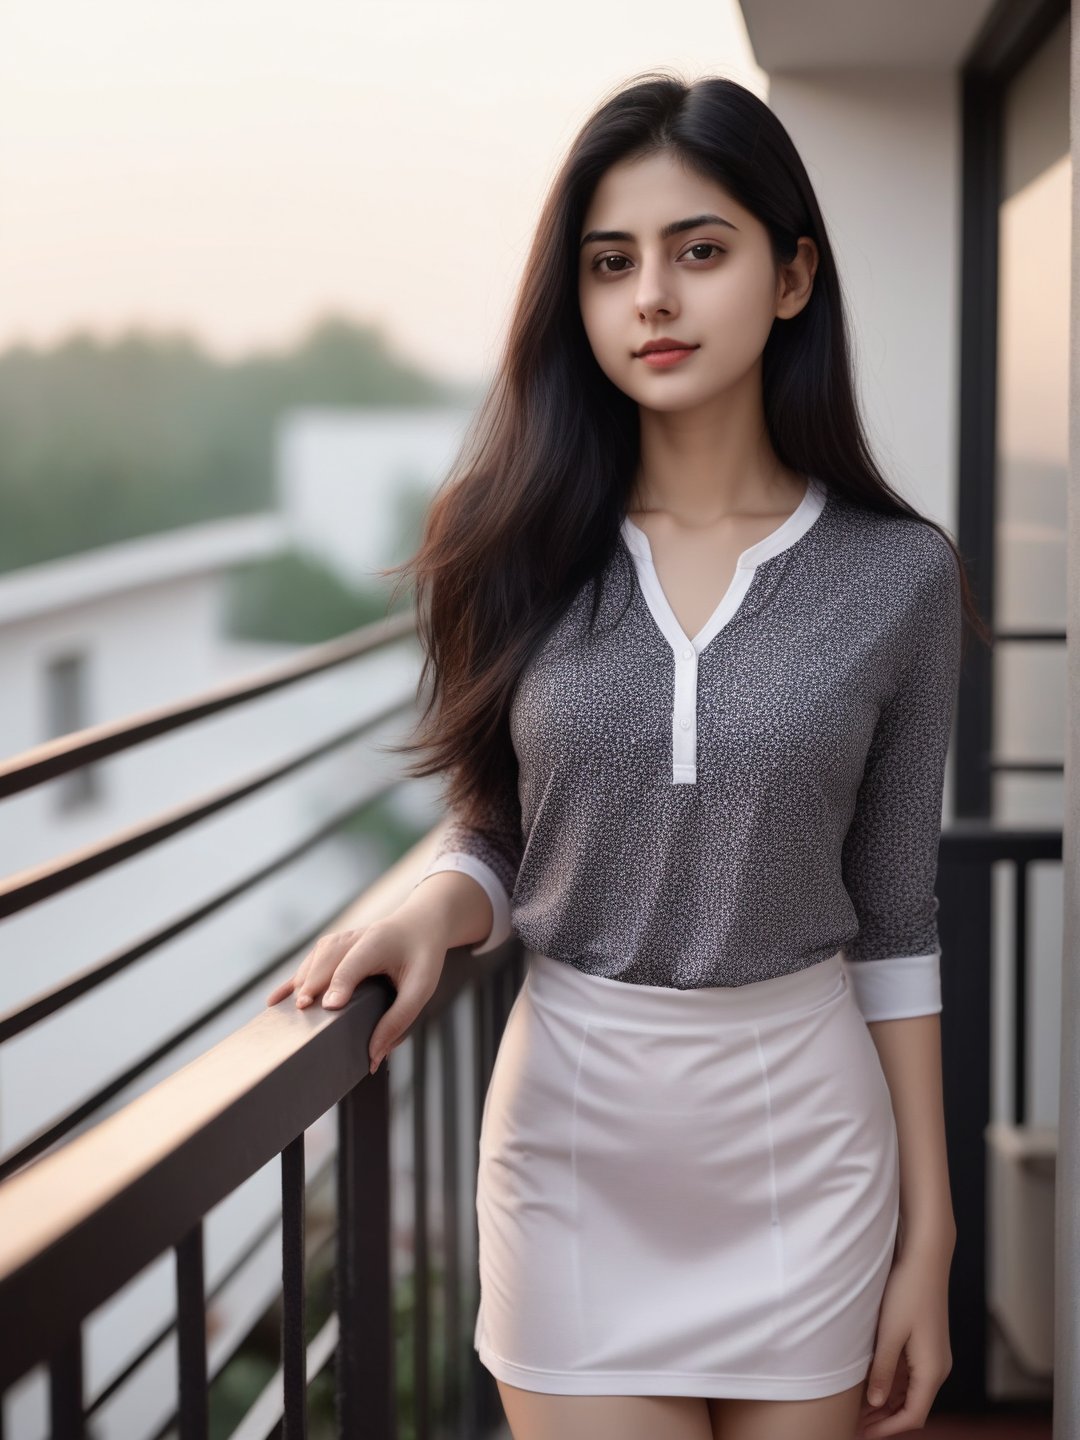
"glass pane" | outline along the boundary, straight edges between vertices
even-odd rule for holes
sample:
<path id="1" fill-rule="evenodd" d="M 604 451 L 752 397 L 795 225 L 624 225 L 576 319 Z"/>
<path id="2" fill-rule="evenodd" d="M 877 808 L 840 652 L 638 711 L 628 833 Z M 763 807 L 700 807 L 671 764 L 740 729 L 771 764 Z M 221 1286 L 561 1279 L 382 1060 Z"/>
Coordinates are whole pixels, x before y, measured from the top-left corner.
<path id="1" fill-rule="evenodd" d="M 1008 772 L 994 774 L 991 790 L 993 816 L 996 823 L 1009 826 L 1030 825 L 1062 828 L 1064 811 L 1064 780 L 1061 774 L 1025 774 Z"/>
<path id="2" fill-rule="evenodd" d="M 995 653 L 997 700 L 993 717 L 993 754 L 1000 760 L 1062 761 L 1065 730 L 1061 719 L 1065 711 L 1067 682 L 1065 646 L 1051 643 L 1012 643 L 999 640 Z"/>
<path id="3" fill-rule="evenodd" d="M 1069 150 L 1069 21 L 1067 15 L 1008 87 L 1003 110 L 1003 198 L 999 215 L 1000 274 L 999 279 L 995 625 L 999 629 L 1064 629 L 1066 618 L 1066 509 L 1069 425 L 1068 420 L 1071 164 Z M 1001 643 L 996 646 L 994 665 L 994 755 L 1000 759 L 1060 760 L 1063 756 L 1065 719 L 1064 644 Z M 994 796 L 1010 813 L 994 810 L 996 819 L 1058 819 L 1060 780 L 999 776 Z"/>

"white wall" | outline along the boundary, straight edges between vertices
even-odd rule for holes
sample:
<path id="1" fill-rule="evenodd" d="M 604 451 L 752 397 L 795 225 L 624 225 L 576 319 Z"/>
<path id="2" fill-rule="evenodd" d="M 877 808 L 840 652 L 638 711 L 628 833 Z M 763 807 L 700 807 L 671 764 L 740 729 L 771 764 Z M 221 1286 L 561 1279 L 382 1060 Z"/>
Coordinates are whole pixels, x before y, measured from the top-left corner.
<path id="1" fill-rule="evenodd" d="M 395 552 L 400 502 L 415 488 L 428 495 L 446 475 L 473 411 L 468 409 L 441 407 L 397 407 L 343 410 L 313 407 L 294 410 L 283 416 L 277 435 L 277 469 L 280 504 L 291 533 L 299 544 L 323 557 L 349 584 L 372 583 L 374 570 L 400 559 Z"/>
<path id="2" fill-rule="evenodd" d="M 957 79 L 949 70 L 824 70 L 775 76 L 770 79 L 769 103 L 793 136 L 814 186 L 836 256 L 853 336 L 854 366 L 871 442 L 890 482 L 924 513 L 954 529 L 956 512 L 960 148 Z"/>

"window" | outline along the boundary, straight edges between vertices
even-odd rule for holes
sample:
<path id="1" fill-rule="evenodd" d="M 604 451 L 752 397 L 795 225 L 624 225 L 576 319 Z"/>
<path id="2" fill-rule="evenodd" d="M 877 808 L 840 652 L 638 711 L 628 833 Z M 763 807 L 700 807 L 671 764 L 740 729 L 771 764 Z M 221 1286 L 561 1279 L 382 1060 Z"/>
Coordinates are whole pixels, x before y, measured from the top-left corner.
<path id="1" fill-rule="evenodd" d="M 47 665 L 45 696 L 47 739 L 57 738 L 81 729 L 91 723 L 88 717 L 87 657 L 82 653 L 71 653 L 53 658 Z M 96 800 L 100 794 L 100 771 L 98 765 L 86 765 L 59 777 L 55 783 L 59 810 L 68 811 Z"/>

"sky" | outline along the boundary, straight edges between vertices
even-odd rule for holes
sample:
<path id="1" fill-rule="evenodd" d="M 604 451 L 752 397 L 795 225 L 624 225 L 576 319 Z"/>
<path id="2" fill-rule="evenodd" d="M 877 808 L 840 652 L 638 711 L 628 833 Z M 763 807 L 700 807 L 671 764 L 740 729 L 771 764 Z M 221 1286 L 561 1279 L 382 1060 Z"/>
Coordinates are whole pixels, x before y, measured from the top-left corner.
<path id="1" fill-rule="evenodd" d="M 109 338 L 133 325 L 191 332 L 215 355 L 235 358 L 255 348 L 287 348 L 329 310 L 382 328 L 395 354 L 449 378 L 473 381 L 492 372 L 542 199 L 574 134 L 605 93 L 641 70 L 668 66 L 687 79 L 723 73 L 768 99 L 767 78 L 754 62 L 737 0 L 681 7 L 640 0 L 590 5 L 562 0 L 303 0 L 96 0 L 2 0 L 0 33 L 0 349 L 18 341 L 49 345 L 78 327 Z"/>

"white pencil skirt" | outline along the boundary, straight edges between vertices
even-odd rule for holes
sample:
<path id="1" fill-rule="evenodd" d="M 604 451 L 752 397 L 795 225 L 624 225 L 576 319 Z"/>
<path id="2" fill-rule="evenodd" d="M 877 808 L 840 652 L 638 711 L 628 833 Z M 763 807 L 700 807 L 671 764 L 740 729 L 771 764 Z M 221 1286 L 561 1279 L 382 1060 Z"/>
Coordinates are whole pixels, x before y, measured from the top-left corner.
<path id="1" fill-rule="evenodd" d="M 670 1395 L 791 1399 L 827 1396 L 865 1380 L 870 1366 L 881 1299 L 894 1256 L 899 1204 L 899 1157 L 892 1097 L 873 1041 L 855 1001 L 842 953 L 788 976 L 746 985 L 679 990 L 589 976 L 564 962 L 526 951 L 528 968 L 501 1039 L 482 1114 L 477 1191 L 480 1297 L 473 1344 L 490 1373 L 520 1388 L 548 1393 Z"/>

